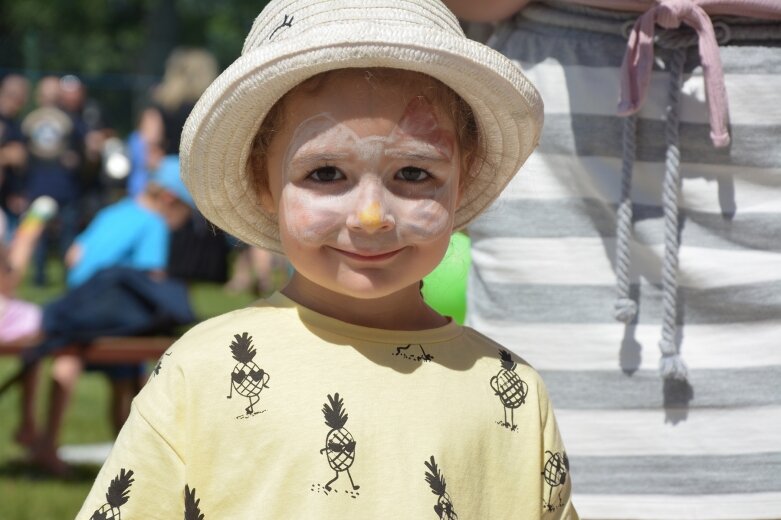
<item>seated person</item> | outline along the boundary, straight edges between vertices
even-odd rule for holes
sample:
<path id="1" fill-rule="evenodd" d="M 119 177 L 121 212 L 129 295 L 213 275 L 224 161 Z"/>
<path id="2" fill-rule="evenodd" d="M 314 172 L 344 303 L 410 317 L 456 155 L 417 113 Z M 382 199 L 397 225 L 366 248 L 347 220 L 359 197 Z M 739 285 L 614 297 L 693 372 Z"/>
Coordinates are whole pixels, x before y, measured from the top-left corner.
<path id="1" fill-rule="evenodd" d="M 67 279 L 69 289 L 76 289 L 102 270 L 113 267 L 127 267 L 150 273 L 155 277 L 164 278 L 168 254 L 169 231 L 181 227 L 190 216 L 192 200 L 179 176 L 179 162 L 177 156 L 167 156 L 162 161 L 144 191 L 135 197 L 122 200 L 101 210 L 83 233 L 78 236 L 66 256 L 66 263 L 69 268 Z M 84 368 L 81 358 L 76 355 L 60 355 L 55 358 L 52 367 L 53 386 L 47 425 L 44 432 L 37 437 L 32 411 L 36 384 L 28 380 L 36 378 L 36 369 L 31 370 L 26 377 L 23 394 L 23 420 L 17 439 L 31 447 L 32 461 L 45 470 L 57 474 L 67 472 L 67 466 L 57 457 L 57 442 L 64 412 L 79 376 Z M 143 367 L 138 365 L 115 365 L 108 367 L 96 367 L 109 374 L 112 384 L 112 421 L 118 431 L 129 412 L 130 403 L 142 377 Z"/>
<path id="2" fill-rule="evenodd" d="M 179 165 L 177 156 L 166 156 L 144 191 L 133 198 L 124 199 L 101 210 L 83 233 L 78 236 L 66 255 L 66 265 L 68 269 L 67 284 L 70 289 L 83 283 L 98 271 L 107 267 L 126 266 L 149 271 L 164 271 L 167 264 L 169 232 L 182 226 L 190 216 L 192 199 L 179 178 Z"/>

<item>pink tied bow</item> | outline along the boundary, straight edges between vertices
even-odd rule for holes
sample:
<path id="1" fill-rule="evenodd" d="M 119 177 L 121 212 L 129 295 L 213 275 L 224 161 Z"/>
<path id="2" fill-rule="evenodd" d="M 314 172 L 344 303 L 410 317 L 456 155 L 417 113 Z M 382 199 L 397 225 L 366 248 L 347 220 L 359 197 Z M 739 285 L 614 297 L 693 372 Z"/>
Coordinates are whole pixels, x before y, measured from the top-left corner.
<path id="1" fill-rule="evenodd" d="M 699 50 L 709 108 L 711 129 L 710 136 L 715 147 L 726 147 L 729 143 L 727 97 L 719 51 L 714 29 L 708 14 L 692 0 L 663 0 L 639 17 L 630 33 L 621 71 L 621 91 L 618 109 L 619 115 L 626 116 L 637 112 L 644 102 L 651 77 L 654 53 L 654 33 L 656 24 L 667 29 L 674 29 L 685 23 L 694 29 L 698 36 Z"/>

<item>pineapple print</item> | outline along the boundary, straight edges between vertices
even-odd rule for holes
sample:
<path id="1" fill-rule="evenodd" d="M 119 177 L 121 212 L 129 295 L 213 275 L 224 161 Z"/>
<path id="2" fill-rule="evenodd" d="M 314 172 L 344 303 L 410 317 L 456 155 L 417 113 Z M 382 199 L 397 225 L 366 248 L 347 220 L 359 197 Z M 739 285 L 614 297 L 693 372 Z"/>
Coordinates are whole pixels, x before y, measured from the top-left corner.
<path id="1" fill-rule="evenodd" d="M 93 513 L 91 520 L 121 520 L 120 507 L 128 501 L 129 497 L 129 489 L 133 482 L 133 470 L 127 471 L 122 467 L 119 475 L 112 479 L 107 491 L 106 496 L 107 503 Z"/>
<path id="2" fill-rule="evenodd" d="M 267 384 L 271 376 L 253 362 L 256 352 L 252 342 L 252 337 L 246 333 L 234 335 L 234 340 L 230 345 L 233 357 L 237 362 L 233 369 L 231 376 L 231 385 L 228 399 L 232 398 L 234 388 L 239 395 L 249 398 L 249 405 L 245 410 L 248 415 L 254 412 L 253 406 L 260 400 L 259 395 L 263 388 L 269 388 Z"/>
<path id="3" fill-rule="evenodd" d="M 162 364 L 164 357 L 169 356 L 173 353 L 170 352 L 165 352 L 159 359 L 153 371 L 154 376 L 158 376 L 162 368 Z"/>
<path id="4" fill-rule="evenodd" d="M 457 520 L 458 517 L 455 511 L 450 497 L 446 490 L 446 483 L 444 478 L 436 463 L 433 455 L 429 461 L 424 462 L 427 469 L 425 476 L 426 481 L 431 489 L 432 493 L 438 496 L 437 504 L 433 507 L 440 520 Z"/>
<path id="5" fill-rule="evenodd" d="M 337 392 L 333 396 L 327 395 L 328 402 L 324 404 L 322 409 L 325 419 L 325 424 L 331 428 L 326 437 L 325 448 L 321 449 L 320 453 L 326 453 L 329 465 L 336 473 L 335 477 L 323 486 L 326 490 L 331 491 L 331 484 L 337 480 L 341 472 L 346 472 L 353 490 L 358 490 L 360 486 L 355 485 L 349 470 L 354 461 L 356 443 L 352 435 L 344 426 L 348 419 L 348 415 L 343 406 L 343 400 Z"/>
<path id="6" fill-rule="evenodd" d="M 199 507 L 200 499 L 195 499 L 195 489 L 190 489 L 187 484 L 185 487 L 185 505 L 184 520 L 204 520 L 204 516 L 201 512 Z"/>
<path id="7" fill-rule="evenodd" d="M 500 350 L 502 368 L 499 373 L 490 379 L 490 385 L 494 392 L 499 397 L 504 409 L 504 420 L 501 424 L 505 427 L 509 428 L 514 431 L 517 427 L 514 422 L 514 410 L 524 404 L 528 389 L 528 385 L 515 372 L 516 364 L 513 360 L 511 354 L 505 350 Z M 509 424 L 507 420 L 507 411 L 509 408 L 511 418 Z"/>
<path id="8" fill-rule="evenodd" d="M 551 501 L 552 497 L 553 488 L 563 486 L 566 482 L 567 476 L 569 472 L 569 461 L 566 452 L 557 452 L 545 451 L 549 457 L 543 469 L 542 475 L 549 488 L 549 493 L 547 503 L 543 500 L 543 507 L 549 511 L 555 511 L 556 507 L 561 507 L 563 503 L 561 496 L 561 490 L 558 491 L 558 506 L 553 505 Z"/>

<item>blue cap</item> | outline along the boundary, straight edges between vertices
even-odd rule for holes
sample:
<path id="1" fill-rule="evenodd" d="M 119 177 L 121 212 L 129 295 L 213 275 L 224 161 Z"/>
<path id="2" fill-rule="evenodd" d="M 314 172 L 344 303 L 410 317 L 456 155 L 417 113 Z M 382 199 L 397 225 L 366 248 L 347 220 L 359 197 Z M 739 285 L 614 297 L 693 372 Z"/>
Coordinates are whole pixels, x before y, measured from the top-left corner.
<path id="1" fill-rule="evenodd" d="M 156 171 L 154 171 L 150 177 L 150 181 L 159 186 L 193 208 L 195 208 L 194 200 L 181 179 L 179 157 L 176 155 L 169 155 L 164 157 Z"/>

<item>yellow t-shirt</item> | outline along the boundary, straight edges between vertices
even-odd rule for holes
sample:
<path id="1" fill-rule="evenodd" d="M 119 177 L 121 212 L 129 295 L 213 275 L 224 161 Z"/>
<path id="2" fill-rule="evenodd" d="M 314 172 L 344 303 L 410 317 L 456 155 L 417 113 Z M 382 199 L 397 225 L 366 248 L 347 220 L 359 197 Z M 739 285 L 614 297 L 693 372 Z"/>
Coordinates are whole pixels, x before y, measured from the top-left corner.
<path id="1" fill-rule="evenodd" d="M 305 309 L 279 294 L 266 301 L 207 321 L 193 328 L 165 354 L 134 403 L 132 411 L 77 518 L 89 519 L 97 512 L 106 518 L 141 519 L 252 519 L 496 519 L 579 518 L 570 502 L 569 466 L 544 385 L 535 371 L 518 359 L 503 358 L 500 347 L 475 331 L 452 323 L 440 328 L 421 331 L 387 331 L 351 325 Z"/>

